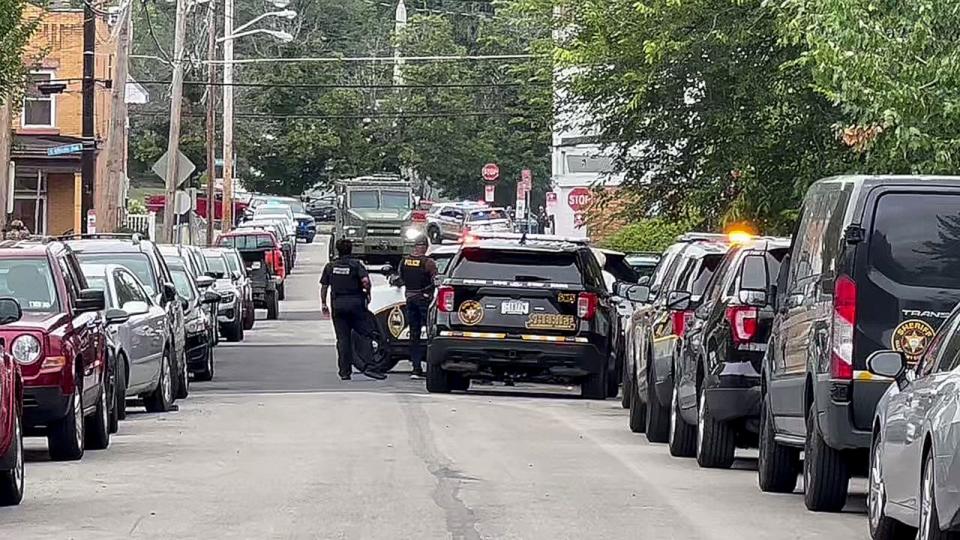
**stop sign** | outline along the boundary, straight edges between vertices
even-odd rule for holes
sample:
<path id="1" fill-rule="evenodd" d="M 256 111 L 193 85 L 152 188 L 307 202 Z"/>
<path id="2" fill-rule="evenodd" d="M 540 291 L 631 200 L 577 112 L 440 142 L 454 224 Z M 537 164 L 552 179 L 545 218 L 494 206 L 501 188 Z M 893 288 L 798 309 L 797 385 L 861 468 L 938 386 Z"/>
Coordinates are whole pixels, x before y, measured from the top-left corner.
<path id="1" fill-rule="evenodd" d="M 576 212 L 579 212 L 585 209 L 590 203 L 592 199 L 592 194 L 590 190 L 584 187 L 578 187 L 568 192 L 567 201 L 569 207 Z"/>
<path id="2" fill-rule="evenodd" d="M 490 182 L 495 182 L 499 177 L 499 168 L 497 164 L 493 163 L 487 163 L 482 169 L 482 176 L 485 181 Z"/>

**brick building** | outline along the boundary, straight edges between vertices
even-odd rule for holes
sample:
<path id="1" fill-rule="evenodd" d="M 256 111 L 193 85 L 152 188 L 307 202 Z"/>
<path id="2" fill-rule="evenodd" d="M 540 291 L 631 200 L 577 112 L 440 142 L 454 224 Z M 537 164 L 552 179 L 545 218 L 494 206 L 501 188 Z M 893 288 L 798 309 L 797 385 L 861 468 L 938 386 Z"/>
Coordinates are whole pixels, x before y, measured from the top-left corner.
<path id="1" fill-rule="evenodd" d="M 25 60 L 29 73 L 21 106 L 14 110 L 13 126 L 14 134 L 10 157 L 14 164 L 13 193 L 6 210 L 13 219 L 20 219 L 33 232 L 43 234 L 61 234 L 75 229 L 82 216 L 80 201 L 85 190 L 81 178 L 81 153 L 77 151 L 51 156 L 48 150 L 78 144 L 96 157 L 95 179 L 105 178 L 106 160 L 105 146 L 110 114 L 110 89 L 117 43 L 111 33 L 112 27 L 107 16 L 96 16 L 94 108 L 94 137 L 83 138 L 83 101 L 82 97 L 84 17 L 83 9 L 50 7 L 42 9 L 31 6 L 24 16 L 31 18 L 39 17 L 39 24 L 25 51 Z M 65 84 L 61 92 L 50 93 L 49 84 Z M 40 92 L 40 85 L 48 85 L 45 92 Z"/>

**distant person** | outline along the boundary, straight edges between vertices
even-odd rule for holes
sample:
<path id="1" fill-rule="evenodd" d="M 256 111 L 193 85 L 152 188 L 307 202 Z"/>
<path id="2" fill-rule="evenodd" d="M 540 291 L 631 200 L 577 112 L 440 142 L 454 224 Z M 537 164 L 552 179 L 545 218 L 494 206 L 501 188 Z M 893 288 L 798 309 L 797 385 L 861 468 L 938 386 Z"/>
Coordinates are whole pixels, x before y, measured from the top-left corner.
<path id="1" fill-rule="evenodd" d="M 413 366 L 411 379 L 422 379 L 424 374 L 422 366 L 426 359 L 426 348 L 422 340 L 422 331 L 427 319 L 428 308 L 433 298 L 435 285 L 434 281 L 438 273 L 436 262 L 431 258 L 426 256 L 428 242 L 426 237 L 422 236 L 416 240 L 411 255 L 404 257 L 400 265 L 399 274 L 400 280 L 393 284 L 405 286 L 406 318 L 409 330 L 409 337 L 411 362 Z"/>
<path id="2" fill-rule="evenodd" d="M 338 367 L 341 380 L 346 381 L 351 380 L 352 369 L 355 365 L 359 371 L 368 377 L 379 380 L 387 378 L 377 366 L 365 365 L 357 358 L 353 341 L 353 333 L 365 341 L 363 350 L 372 349 L 373 331 L 367 307 L 371 285 L 368 273 L 362 262 L 352 257 L 352 241 L 342 238 L 334 245 L 339 258 L 327 263 L 321 275 L 321 308 L 323 312 L 331 314 L 337 341 Z M 329 306 L 326 300 L 329 290 L 331 299 Z"/>
<path id="3" fill-rule="evenodd" d="M 545 234 L 547 231 L 548 217 L 545 210 L 544 206 L 540 205 L 538 209 L 536 214 L 536 218 L 538 223 L 538 232 L 541 234 Z"/>

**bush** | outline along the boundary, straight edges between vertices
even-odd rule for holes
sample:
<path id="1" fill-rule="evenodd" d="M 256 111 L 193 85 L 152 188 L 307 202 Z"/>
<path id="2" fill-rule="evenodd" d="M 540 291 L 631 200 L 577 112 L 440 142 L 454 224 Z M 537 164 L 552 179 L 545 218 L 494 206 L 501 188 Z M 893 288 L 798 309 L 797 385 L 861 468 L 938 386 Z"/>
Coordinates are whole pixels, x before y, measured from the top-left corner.
<path id="1" fill-rule="evenodd" d="M 669 221 L 661 218 L 650 218 L 641 220 L 623 228 L 602 242 L 602 247 L 629 253 L 642 251 L 653 252 L 662 252 L 673 242 L 677 236 L 693 229 L 693 224 L 688 220 Z"/>
<path id="2" fill-rule="evenodd" d="M 147 208 L 145 204 L 141 201 L 137 199 L 130 199 L 127 204 L 127 210 L 128 214 L 135 215 L 143 215 L 147 214 Z"/>

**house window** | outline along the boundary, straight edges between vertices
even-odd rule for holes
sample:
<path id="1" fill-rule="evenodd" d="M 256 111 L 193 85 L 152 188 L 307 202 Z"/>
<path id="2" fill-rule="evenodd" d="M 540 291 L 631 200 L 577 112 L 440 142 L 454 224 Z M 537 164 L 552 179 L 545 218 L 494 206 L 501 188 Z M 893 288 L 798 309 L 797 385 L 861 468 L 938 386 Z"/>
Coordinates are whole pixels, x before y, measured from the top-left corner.
<path id="1" fill-rule="evenodd" d="M 29 74 L 28 81 L 23 102 L 23 108 L 22 121 L 23 127 L 55 127 L 55 97 L 51 95 L 45 95 L 39 90 L 38 85 L 53 80 L 55 75 L 51 72 L 36 72 Z"/>

